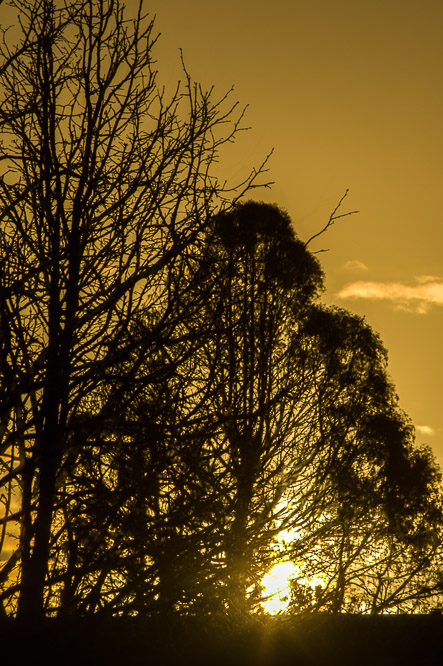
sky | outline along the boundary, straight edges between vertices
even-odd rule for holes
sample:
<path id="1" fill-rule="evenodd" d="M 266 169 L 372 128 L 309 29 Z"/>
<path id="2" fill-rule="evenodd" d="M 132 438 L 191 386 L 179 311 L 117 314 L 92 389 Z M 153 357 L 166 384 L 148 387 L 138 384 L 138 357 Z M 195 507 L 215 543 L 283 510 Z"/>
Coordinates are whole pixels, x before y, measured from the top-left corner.
<path id="1" fill-rule="evenodd" d="M 443 466 L 443 411 L 441 403 L 443 364 L 441 337 L 443 330 L 443 188 L 442 184 L 443 150 L 443 3 L 439 0 L 275 0 L 271 3 L 243 0 L 209 3 L 205 0 L 151 0 L 145 4 L 161 34 L 155 52 L 160 80 L 170 86 L 180 75 L 180 47 L 191 78 L 221 95 L 234 86 L 233 99 L 248 107 L 244 123 L 250 127 L 220 162 L 221 173 L 236 178 L 244 175 L 273 149 L 268 177 L 276 184 L 253 197 L 278 204 L 289 212 L 298 235 L 305 241 L 322 228 L 345 191 L 349 189 L 342 211 L 359 210 L 358 214 L 341 219 L 310 248 L 329 251 L 319 254 L 326 276 L 325 302 L 337 304 L 363 317 L 378 332 L 389 353 L 389 372 L 398 394 L 400 404 L 417 428 L 417 442 L 429 444 Z"/>

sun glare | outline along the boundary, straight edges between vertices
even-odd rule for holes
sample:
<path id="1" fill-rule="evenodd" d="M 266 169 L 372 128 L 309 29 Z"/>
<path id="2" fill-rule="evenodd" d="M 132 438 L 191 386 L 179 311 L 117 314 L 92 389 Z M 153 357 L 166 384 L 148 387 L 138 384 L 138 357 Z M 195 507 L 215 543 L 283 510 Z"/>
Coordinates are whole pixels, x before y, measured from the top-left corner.
<path id="1" fill-rule="evenodd" d="M 291 562 L 287 561 L 278 563 L 264 576 L 262 581 L 264 601 L 263 606 L 266 613 L 275 614 L 285 611 L 289 604 L 290 600 L 290 579 L 299 573 L 297 567 Z"/>

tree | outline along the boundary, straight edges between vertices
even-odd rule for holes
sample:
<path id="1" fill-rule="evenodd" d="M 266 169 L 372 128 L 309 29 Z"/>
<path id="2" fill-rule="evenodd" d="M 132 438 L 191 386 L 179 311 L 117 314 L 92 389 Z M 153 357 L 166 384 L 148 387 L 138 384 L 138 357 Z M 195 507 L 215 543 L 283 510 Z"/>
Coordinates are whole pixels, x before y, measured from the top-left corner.
<path id="1" fill-rule="evenodd" d="M 439 470 L 427 455 L 414 448 L 411 425 L 401 409 L 387 371 L 387 354 L 378 337 L 363 320 L 339 308 L 328 308 L 317 302 L 322 285 L 321 267 L 302 241 L 295 236 L 288 216 L 276 207 L 249 201 L 215 217 L 196 291 L 206 294 L 200 317 L 200 345 L 192 379 L 205 391 L 195 408 L 206 428 L 196 445 L 199 451 L 198 469 L 215 507 L 211 534 L 197 541 L 206 545 L 208 556 L 198 563 L 220 606 L 243 615 L 259 602 L 262 575 L 280 558 L 291 556 L 308 579 L 320 575 L 328 582 L 313 607 L 338 611 L 351 606 L 345 599 L 354 585 L 358 567 L 365 563 L 366 603 L 381 611 L 411 600 L 411 582 L 417 587 L 416 598 L 439 593 L 441 586 L 438 577 L 416 585 L 432 561 L 435 566 L 442 521 Z M 369 580 L 386 562 L 401 583 L 380 600 Z M 279 548 L 279 534 L 293 534 L 286 549 Z M 192 478 L 193 466 L 188 466 L 187 476 Z"/>
<path id="2" fill-rule="evenodd" d="M 159 323 L 150 340 L 170 330 L 169 313 L 174 311 L 178 284 L 193 259 L 212 213 L 252 186 L 260 170 L 232 191 L 210 174 L 221 148 L 233 140 L 242 122 L 235 106 L 192 83 L 188 74 L 170 98 L 157 86 L 152 54 L 156 39 L 153 24 L 140 5 L 134 18 L 127 20 L 120 0 L 57 2 L 50 0 L 19 0 L 13 2 L 23 37 L 13 46 L 3 30 L 0 123 L 1 130 L 0 233 L 1 426 L 2 482 L 8 488 L 3 526 L 19 521 L 18 544 L 4 568 L 2 600 L 11 606 L 18 595 L 18 616 L 35 618 L 51 607 L 47 567 L 60 533 L 55 536 L 54 511 L 56 494 L 63 489 L 80 453 L 92 463 L 95 450 L 84 451 L 106 419 L 110 406 L 99 399 L 111 368 L 131 353 L 130 322 L 154 311 Z M 11 584 L 10 574 L 19 565 L 18 585 Z M 57 523 L 57 528 L 69 538 L 69 525 Z"/>
<path id="3" fill-rule="evenodd" d="M 413 431 L 399 404 L 387 372 L 387 355 L 378 337 L 363 320 L 339 308 L 327 308 L 318 302 L 323 278 L 319 263 L 293 231 L 289 217 L 276 207 L 250 201 L 213 216 L 199 259 L 180 287 L 180 316 L 174 321 L 174 335 L 156 342 L 156 353 L 147 354 L 153 322 L 142 320 L 130 330 L 135 344 L 118 372 L 112 367 L 102 398 L 106 404 L 114 404 L 116 417 L 102 430 L 96 463 L 89 463 L 90 447 L 85 447 L 74 477 L 78 495 L 90 497 L 81 520 L 98 534 L 84 553 L 89 576 L 82 575 L 82 561 L 72 572 L 89 583 L 78 592 L 74 605 L 83 609 L 92 597 L 100 602 L 101 612 L 184 613 L 228 612 L 238 617 L 260 608 L 262 575 L 282 558 L 291 558 L 301 572 L 292 589 L 292 610 L 360 611 L 371 608 L 375 613 L 429 599 L 442 590 L 437 572 L 442 521 L 439 471 L 427 454 L 413 447 Z M 107 482 L 98 462 L 105 459 L 116 480 Z M 106 501 L 97 502 L 97 484 L 103 484 Z M 82 528 L 69 520 L 78 536 L 70 540 L 75 545 Z M 320 580 L 317 590 L 301 581 Z M 73 512 L 78 511 L 78 499 L 72 490 Z M 161 383 L 152 377 L 160 373 Z"/>
<path id="4" fill-rule="evenodd" d="M 219 514 L 216 529 L 220 540 L 218 550 L 222 554 L 225 604 L 234 612 L 244 613 L 248 606 L 247 589 L 256 595 L 262 575 L 273 559 L 272 543 L 279 530 L 290 521 L 295 508 L 282 504 L 290 476 L 296 474 L 292 439 L 297 428 L 307 426 L 306 417 L 311 418 L 312 392 L 311 376 L 301 342 L 302 324 L 311 303 L 321 287 L 322 275 L 318 263 L 294 234 L 287 216 L 274 207 L 251 202 L 237 207 L 234 212 L 217 216 L 214 222 L 215 230 L 208 259 L 207 281 L 211 284 L 206 310 L 206 319 L 217 323 L 205 346 L 206 376 L 211 378 L 213 394 L 205 419 L 213 424 L 213 432 L 208 434 L 206 448 L 216 463 L 212 465 L 212 484 L 218 484 L 223 509 Z M 304 454 L 308 457 L 311 444 L 306 438 Z"/>
<path id="5" fill-rule="evenodd" d="M 320 527 L 297 541 L 289 538 L 286 551 L 297 566 L 298 574 L 292 582 L 292 610 L 296 612 L 318 611 L 371 613 L 396 612 L 428 612 L 441 599 L 442 587 L 440 568 L 441 558 L 442 510 L 441 473 L 429 450 L 415 447 L 412 428 L 406 416 L 398 408 L 392 386 L 386 385 L 388 399 L 383 395 L 381 382 L 378 389 L 381 400 L 377 410 L 362 412 L 357 422 L 358 429 L 353 433 L 357 446 L 351 453 L 350 463 L 336 481 L 336 494 Z"/>
<path id="6" fill-rule="evenodd" d="M 216 528 L 220 539 L 219 551 L 224 557 L 227 605 L 242 612 L 257 600 L 257 589 L 267 568 L 282 555 L 274 548 L 279 533 L 289 530 L 298 535 L 290 547 L 294 558 L 303 562 L 307 571 L 320 543 L 339 539 L 338 523 L 343 522 L 345 512 L 354 511 L 353 522 L 359 515 L 368 534 L 374 529 L 366 516 L 369 509 L 386 514 L 390 521 L 384 535 L 391 533 L 393 516 L 401 522 L 409 489 L 392 459 L 406 457 L 410 447 L 410 427 L 397 406 L 396 397 L 386 373 L 386 353 L 376 335 L 362 320 L 342 310 L 327 308 L 317 303 L 323 277 L 318 263 L 305 244 L 295 237 L 289 218 L 276 207 L 250 202 L 217 216 L 208 261 L 208 281 L 213 283 L 207 303 L 208 320 L 218 322 L 211 335 L 205 338 L 206 373 L 214 390 L 205 419 L 215 425 L 206 445 L 217 462 L 217 481 L 224 499 L 224 513 L 220 514 Z M 337 567 L 341 559 L 336 549 L 333 563 Z M 341 582 L 334 593 L 338 605 Z"/>

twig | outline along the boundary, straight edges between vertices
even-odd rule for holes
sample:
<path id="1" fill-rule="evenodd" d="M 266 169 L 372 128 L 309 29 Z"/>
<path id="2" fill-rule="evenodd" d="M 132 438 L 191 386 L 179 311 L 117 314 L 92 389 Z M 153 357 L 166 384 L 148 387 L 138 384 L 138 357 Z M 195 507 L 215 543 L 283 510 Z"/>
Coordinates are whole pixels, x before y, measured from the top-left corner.
<path id="1" fill-rule="evenodd" d="M 350 189 L 346 189 L 345 193 L 341 198 L 334 210 L 331 214 L 328 221 L 324 227 L 320 231 L 316 233 L 312 236 L 305 242 L 304 247 L 306 247 L 315 239 L 323 234 L 334 224 L 336 220 L 345 217 L 358 213 L 359 211 L 356 210 L 341 214 L 337 216 L 337 212 L 340 208 Z M 316 253 L 325 252 L 329 250 L 323 249 L 315 252 Z"/>

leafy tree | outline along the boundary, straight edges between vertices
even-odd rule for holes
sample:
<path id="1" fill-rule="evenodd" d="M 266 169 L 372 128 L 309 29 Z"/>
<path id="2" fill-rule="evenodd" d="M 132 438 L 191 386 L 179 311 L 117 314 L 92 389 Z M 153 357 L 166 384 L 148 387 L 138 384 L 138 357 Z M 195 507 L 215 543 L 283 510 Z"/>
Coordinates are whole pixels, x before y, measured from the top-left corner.
<path id="1" fill-rule="evenodd" d="M 413 442 L 413 430 L 404 414 L 399 413 L 394 394 L 382 412 L 369 414 L 362 419 L 363 438 L 357 455 L 339 482 L 339 492 L 328 510 L 326 527 L 289 544 L 287 548 L 300 573 L 292 582 L 292 611 L 325 610 L 335 612 L 428 612 L 441 599 L 442 585 L 440 570 L 441 556 L 442 510 L 441 473 L 428 449 L 415 448 Z M 321 580 L 321 584 L 316 586 L 308 582 Z M 300 592 L 305 592 L 305 598 L 301 600 Z"/>
<path id="2" fill-rule="evenodd" d="M 207 285 L 212 281 L 205 311 L 209 320 L 218 323 L 204 344 L 206 363 L 201 363 L 214 391 L 206 410 L 206 422 L 215 424 L 206 444 L 213 461 L 211 487 L 217 486 L 225 506 L 216 523 L 224 567 L 225 604 L 242 613 L 257 602 L 262 575 L 282 554 L 276 546 L 277 535 L 288 532 L 296 535 L 287 551 L 309 578 L 326 571 L 317 566 L 318 552 L 329 542 L 333 554 L 327 566 L 337 569 L 325 595 L 332 610 L 342 609 L 345 577 L 342 568 L 353 560 L 342 550 L 345 527 L 359 522 L 364 539 L 372 540 L 381 531 L 375 519 L 383 518 L 383 548 L 400 530 L 422 532 L 425 526 L 420 516 L 423 510 L 434 515 L 425 535 L 435 545 L 442 518 L 440 509 L 426 492 L 426 482 L 437 490 L 435 467 L 412 448 L 410 424 L 397 405 L 397 398 L 386 372 L 387 357 L 380 341 L 365 322 L 343 310 L 327 308 L 317 303 L 322 284 L 321 268 L 305 244 L 295 237 L 289 218 L 275 207 L 251 202 L 217 216 L 208 259 Z M 329 223 L 339 214 L 337 208 Z M 422 475 L 415 473 L 422 465 Z"/>
<path id="3" fill-rule="evenodd" d="M 152 22 L 143 12 L 141 3 L 133 19 L 126 18 L 120 0 L 57 2 L 50 0 L 18 0 L 13 3 L 22 37 L 13 39 L 3 30 L 0 118 L 0 160 L 3 168 L 0 183 L 0 314 L 1 346 L 0 387 L 2 402 L 0 418 L 2 469 L 6 514 L 1 523 L 4 530 L 19 522 L 18 542 L 2 569 L 2 601 L 13 608 L 18 596 L 18 615 L 35 618 L 51 608 L 56 578 L 49 587 L 48 562 L 62 560 L 66 550 L 81 557 L 82 541 L 74 541 L 67 507 L 76 500 L 78 510 L 83 504 L 78 490 L 68 480 L 81 451 L 84 470 L 105 464 L 101 450 L 88 445 L 107 417 L 109 406 L 99 398 L 112 368 L 131 352 L 130 324 L 136 317 L 155 311 L 165 337 L 177 295 L 176 287 L 195 253 L 212 213 L 252 186 L 256 171 L 235 191 L 218 182 L 210 170 L 223 146 L 233 140 L 242 121 L 234 106 L 193 84 L 187 74 L 169 99 L 157 83 L 153 60 L 154 35 Z M 65 507 L 54 513 L 57 492 L 65 492 Z M 93 489 L 95 503 L 106 489 L 102 485 Z M 16 586 L 10 581 L 14 569 L 20 574 Z"/>

